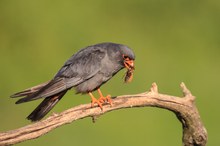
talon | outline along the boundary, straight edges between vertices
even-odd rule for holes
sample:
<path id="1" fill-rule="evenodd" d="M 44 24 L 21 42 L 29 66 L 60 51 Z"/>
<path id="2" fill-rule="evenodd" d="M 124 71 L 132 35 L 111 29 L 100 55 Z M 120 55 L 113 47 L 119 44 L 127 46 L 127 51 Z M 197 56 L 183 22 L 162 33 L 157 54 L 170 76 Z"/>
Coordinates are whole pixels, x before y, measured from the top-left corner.
<path id="1" fill-rule="evenodd" d="M 100 97 L 98 100 L 99 102 L 103 104 L 104 103 L 110 103 L 108 104 L 112 105 L 112 103 L 110 95 L 109 95 L 105 97 Z"/>
<path id="2" fill-rule="evenodd" d="M 94 107 L 94 105 L 96 102 L 101 109 L 102 110 L 103 110 L 102 103 L 100 103 L 100 101 L 95 98 L 90 91 L 89 94 L 92 100 L 91 103 L 91 107 Z"/>
<path id="3" fill-rule="evenodd" d="M 91 102 L 91 107 L 94 107 L 94 104 L 97 103 L 100 108 L 103 109 L 102 104 L 103 103 L 101 103 L 96 99 L 94 98 Z"/>
<path id="4" fill-rule="evenodd" d="M 99 92 L 100 98 L 98 100 L 102 103 L 109 103 L 112 107 L 112 102 L 110 94 L 109 96 L 108 94 L 105 98 L 103 95 L 100 89 L 98 89 L 98 94 Z"/>
<path id="5" fill-rule="evenodd" d="M 91 107 L 95 107 L 93 106 L 97 103 L 101 110 L 103 110 L 103 108 L 102 104 L 107 103 L 108 103 L 112 106 L 113 105 L 112 102 L 110 94 L 109 96 L 108 94 L 105 98 L 103 95 L 100 90 L 99 88 L 98 90 L 98 94 L 99 92 L 100 98 L 98 100 L 95 98 L 91 92 L 89 92 L 89 94 L 91 98 Z"/>
<path id="6" fill-rule="evenodd" d="M 112 106 L 113 106 L 112 99 L 111 101 L 111 97 L 112 96 L 108 95 L 106 97 L 107 102 Z"/>
<path id="7" fill-rule="evenodd" d="M 97 100 L 101 103 L 105 103 L 106 102 L 106 98 L 105 97 L 101 97 Z"/>

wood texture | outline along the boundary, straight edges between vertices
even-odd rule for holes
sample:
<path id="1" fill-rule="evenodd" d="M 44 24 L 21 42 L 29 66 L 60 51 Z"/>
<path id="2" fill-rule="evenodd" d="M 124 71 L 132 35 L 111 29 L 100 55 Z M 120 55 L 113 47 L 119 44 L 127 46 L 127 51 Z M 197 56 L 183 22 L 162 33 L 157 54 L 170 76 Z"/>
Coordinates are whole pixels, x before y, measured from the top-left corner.
<path id="1" fill-rule="evenodd" d="M 139 94 L 118 96 L 113 98 L 113 107 L 107 104 L 103 106 L 103 111 L 98 107 L 91 108 L 91 104 L 80 105 L 67 110 L 61 113 L 52 115 L 46 119 L 26 126 L 21 128 L 1 133 L 0 134 L 0 146 L 16 144 L 24 141 L 37 138 L 47 133 L 60 126 L 74 122 L 74 121 L 88 117 L 92 117 L 94 121 L 98 116 L 106 113 L 111 111 L 115 111 L 119 109 L 128 108 L 138 107 L 139 108 L 148 106 L 161 108 L 166 109 L 175 113 L 177 117 L 182 124 L 183 132 L 182 141 L 184 146 L 205 146 L 207 142 L 207 132 L 202 122 L 197 108 L 195 104 L 195 98 L 182 82 L 180 86 L 183 92 L 184 97 L 179 97 L 163 94 L 158 93 L 158 89 L 156 83 L 153 83 L 151 89 L 147 92 Z"/>

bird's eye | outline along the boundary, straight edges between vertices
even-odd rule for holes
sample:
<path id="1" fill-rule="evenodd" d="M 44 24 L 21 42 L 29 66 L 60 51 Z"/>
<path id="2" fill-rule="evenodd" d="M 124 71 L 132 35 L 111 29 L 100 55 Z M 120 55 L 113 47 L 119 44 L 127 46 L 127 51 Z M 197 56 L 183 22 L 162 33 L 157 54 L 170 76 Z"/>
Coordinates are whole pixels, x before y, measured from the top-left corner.
<path id="1" fill-rule="evenodd" d="M 125 60 L 130 58 L 126 55 L 123 55 L 123 57 Z"/>

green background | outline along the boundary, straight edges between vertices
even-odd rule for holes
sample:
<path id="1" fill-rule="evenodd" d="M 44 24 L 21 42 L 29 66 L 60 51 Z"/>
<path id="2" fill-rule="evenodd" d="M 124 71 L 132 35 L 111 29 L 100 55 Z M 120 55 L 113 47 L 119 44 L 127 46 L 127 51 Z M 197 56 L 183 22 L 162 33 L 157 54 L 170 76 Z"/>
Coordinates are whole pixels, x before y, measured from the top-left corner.
<path id="1" fill-rule="evenodd" d="M 204 123 L 208 131 L 208 146 L 219 146 L 219 126 L 220 120 L 219 111 L 220 99 L 219 95 L 220 53 L 220 1 L 206 0 L 123 0 L 99 0 L 87 1 L 77 0 L 73 1 L 41 0 L 36 1 L 24 0 L 0 0 L 0 7 L 0 128 L 0 132 L 10 130 L 30 124 L 25 118 L 41 101 L 36 101 L 19 105 L 13 103 L 17 100 L 9 98 L 12 93 L 51 79 L 56 72 L 71 55 L 83 47 L 102 42 L 113 42 L 125 44 L 131 47 L 136 55 L 136 68 L 133 82 L 125 85 L 122 78 L 126 70 L 122 71 L 101 88 L 104 94 L 119 95 L 141 93 L 147 91 L 153 82 L 157 82 L 160 93 L 182 96 L 179 86 L 182 80 L 196 97 L 196 103 Z M 28 141 L 18 144 L 20 146 L 35 146 L 44 145 L 51 146 L 58 145 L 103 146 L 120 146 L 124 145 L 131 146 L 161 146 L 165 145 L 174 146 L 181 145 L 182 126 L 173 113 L 161 109 L 148 107 L 115 111 L 101 116 L 94 125 L 89 117 L 61 127 L 37 139 Z M 88 95 L 76 95 L 71 90 L 52 111 L 57 113 L 80 104 L 89 103 L 90 99 Z"/>

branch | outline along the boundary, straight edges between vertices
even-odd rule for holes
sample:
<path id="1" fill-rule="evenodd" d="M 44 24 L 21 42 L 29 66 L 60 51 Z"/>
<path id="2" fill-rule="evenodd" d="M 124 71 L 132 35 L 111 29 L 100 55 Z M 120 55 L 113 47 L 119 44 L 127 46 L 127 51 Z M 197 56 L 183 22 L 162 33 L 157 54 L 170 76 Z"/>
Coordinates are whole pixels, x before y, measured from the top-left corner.
<path id="1" fill-rule="evenodd" d="M 88 117 L 92 117 L 94 121 L 98 116 L 99 116 L 108 112 L 120 109 L 127 108 L 140 107 L 144 107 L 148 106 L 157 107 L 169 110 L 175 113 L 177 117 L 182 124 L 183 130 L 183 134 L 182 141 L 184 146 L 205 146 L 207 141 L 207 132 L 201 121 L 199 113 L 194 103 L 195 98 L 182 82 L 180 86 L 182 89 L 184 97 L 177 97 L 169 95 L 163 94 L 158 93 L 158 89 L 156 83 L 153 83 L 151 88 L 149 92 L 139 94 L 118 96 L 112 99 L 113 107 L 107 104 L 103 106 L 104 110 L 102 111 L 97 107 L 91 108 L 91 104 L 80 105 L 67 110 L 59 114 L 54 114 L 46 119 L 26 126 L 18 129 L 0 133 L 0 146 L 6 145 L 10 145 L 22 142 L 28 140 L 37 138 L 43 135 L 60 126 L 71 123 L 77 120 L 82 119 Z"/>

